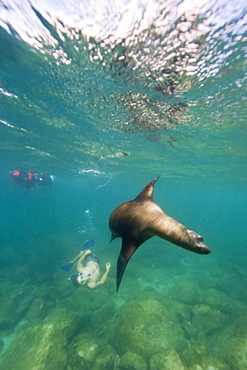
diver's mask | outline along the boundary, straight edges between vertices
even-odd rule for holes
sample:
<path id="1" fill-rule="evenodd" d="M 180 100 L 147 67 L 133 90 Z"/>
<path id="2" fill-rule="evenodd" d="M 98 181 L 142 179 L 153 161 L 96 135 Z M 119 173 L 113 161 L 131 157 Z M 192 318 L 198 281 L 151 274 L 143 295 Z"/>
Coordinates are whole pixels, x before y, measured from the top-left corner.
<path id="1" fill-rule="evenodd" d="M 80 285 L 85 285 L 88 281 L 89 280 L 91 279 L 91 275 L 90 273 L 86 274 L 85 275 L 82 271 L 82 273 L 78 273 L 73 275 L 68 278 L 68 280 L 70 280 L 76 277 L 80 277 L 77 280 Z"/>

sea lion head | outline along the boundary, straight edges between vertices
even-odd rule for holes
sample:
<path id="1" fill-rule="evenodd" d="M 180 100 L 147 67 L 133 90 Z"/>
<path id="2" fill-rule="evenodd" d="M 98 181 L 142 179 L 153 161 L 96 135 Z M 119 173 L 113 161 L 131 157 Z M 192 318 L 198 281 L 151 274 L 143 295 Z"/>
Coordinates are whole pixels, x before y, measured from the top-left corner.
<path id="1" fill-rule="evenodd" d="M 211 250 L 204 242 L 204 241 L 203 237 L 192 230 L 188 228 L 187 227 L 187 231 L 189 238 L 189 245 L 191 246 L 191 250 L 190 248 L 186 248 L 196 253 L 201 254 L 208 254 L 212 251 Z"/>

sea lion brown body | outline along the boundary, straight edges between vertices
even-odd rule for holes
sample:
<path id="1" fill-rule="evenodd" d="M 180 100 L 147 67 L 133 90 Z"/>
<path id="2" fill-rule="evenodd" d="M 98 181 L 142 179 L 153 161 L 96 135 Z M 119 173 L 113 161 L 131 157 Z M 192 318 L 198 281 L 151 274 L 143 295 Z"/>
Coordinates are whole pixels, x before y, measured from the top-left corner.
<path id="1" fill-rule="evenodd" d="M 211 252 L 210 248 L 205 245 L 201 236 L 183 225 L 164 213 L 162 209 L 153 200 L 153 192 L 154 184 L 158 178 L 156 178 L 146 185 L 138 196 L 133 200 L 124 203 L 119 206 L 111 213 L 109 221 L 109 227 L 112 233 L 112 240 L 117 237 L 122 237 L 122 245 L 117 264 L 117 291 L 119 287 L 127 264 L 132 255 L 138 247 L 150 238 L 156 235 L 170 242 L 190 251 L 201 254 L 207 254 Z"/>

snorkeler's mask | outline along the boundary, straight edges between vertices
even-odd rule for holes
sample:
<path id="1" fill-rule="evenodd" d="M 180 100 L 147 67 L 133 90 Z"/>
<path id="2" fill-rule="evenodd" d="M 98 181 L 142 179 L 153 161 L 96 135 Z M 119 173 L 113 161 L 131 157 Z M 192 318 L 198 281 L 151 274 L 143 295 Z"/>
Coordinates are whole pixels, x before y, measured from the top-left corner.
<path id="1" fill-rule="evenodd" d="M 78 273 L 73 275 L 68 278 L 68 280 L 70 280 L 76 277 L 78 277 L 84 275 L 82 279 L 79 279 L 81 280 L 77 282 L 80 283 L 78 284 L 85 285 L 86 282 L 91 278 L 91 274 L 90 273 L 86 274 L 85 275 L 82 271 L 82 273 Z"/>

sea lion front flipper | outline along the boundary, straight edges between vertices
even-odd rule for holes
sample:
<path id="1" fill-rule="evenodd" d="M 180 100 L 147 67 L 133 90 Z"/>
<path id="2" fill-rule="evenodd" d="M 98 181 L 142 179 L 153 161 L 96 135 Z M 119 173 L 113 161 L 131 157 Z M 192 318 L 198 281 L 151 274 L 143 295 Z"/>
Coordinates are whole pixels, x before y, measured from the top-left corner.
<path id="1" fill-rule="evenodd" d="M 129 241 L 128 241 L 124 238 L 122 238 L 122 246 L 117 262 L 117 284 L 116 291 L 118 291 L 124 272 L 128 262 L 132 255 L 138 247 L 133 242 Z"/>

